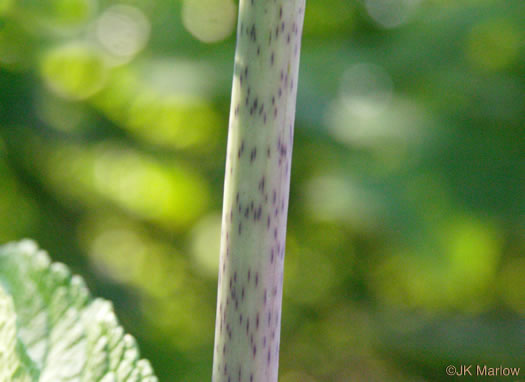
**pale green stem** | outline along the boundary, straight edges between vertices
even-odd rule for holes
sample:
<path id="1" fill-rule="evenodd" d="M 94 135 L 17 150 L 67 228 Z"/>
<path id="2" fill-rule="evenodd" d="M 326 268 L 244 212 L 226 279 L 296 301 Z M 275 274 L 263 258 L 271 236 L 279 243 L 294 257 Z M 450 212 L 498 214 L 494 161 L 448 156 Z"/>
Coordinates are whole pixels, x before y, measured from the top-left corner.
<path id="1" fill-rule="evenodd" d="M 305 0 L 240 0 L 227 155 L 224 198 L 213 373 L 213 382 L 277 382 L 278 368 L 283 273 L 292 148 L 300 49 L 305 4 Z"/>

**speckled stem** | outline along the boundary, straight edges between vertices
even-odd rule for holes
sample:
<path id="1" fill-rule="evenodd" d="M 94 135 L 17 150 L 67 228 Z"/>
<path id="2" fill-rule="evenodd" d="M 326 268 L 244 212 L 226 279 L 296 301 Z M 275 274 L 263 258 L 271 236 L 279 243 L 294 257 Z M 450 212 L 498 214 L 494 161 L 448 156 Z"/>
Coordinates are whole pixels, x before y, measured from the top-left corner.
<path id="1" fill-rule="evenodd" d="M 305 5 L 305 0 L 240 0 L 239 15 L 230 119 L 225 182 L 213 372 L 212 382 L 277 382 L 284 258 L 292 147 L 301 38 Z"/>

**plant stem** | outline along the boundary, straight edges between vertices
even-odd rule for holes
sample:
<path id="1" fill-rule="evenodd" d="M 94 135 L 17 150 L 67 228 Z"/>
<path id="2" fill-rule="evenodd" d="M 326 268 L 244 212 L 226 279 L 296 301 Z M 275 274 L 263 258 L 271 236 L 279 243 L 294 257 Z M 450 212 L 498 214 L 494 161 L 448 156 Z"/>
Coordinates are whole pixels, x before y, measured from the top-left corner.
<path id="1" fill-rule="evenodd" d="M 284 258 L 292 147 L 301 38 L 305 5 L 305 0 L 240 0 L 226 167 L 223 210 L 213 373 L 213 382 L 277 382 Z"/>

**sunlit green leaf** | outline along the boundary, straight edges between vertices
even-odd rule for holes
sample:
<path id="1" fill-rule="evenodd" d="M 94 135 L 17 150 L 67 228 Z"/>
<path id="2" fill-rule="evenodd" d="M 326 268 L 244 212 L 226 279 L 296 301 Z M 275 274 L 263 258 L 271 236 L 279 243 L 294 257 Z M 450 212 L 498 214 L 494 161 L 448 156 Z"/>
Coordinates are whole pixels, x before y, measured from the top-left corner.
<path id="1" fill-rule="evenodd" d="M 0 247 L 0 284 L 6 292 L 0 291 L 0 381 L 28 381 L 57 382 L 74 380 L 86 382 L 95 381 L 145 381 L 152 382 L 157 380 L 148 361 L 140 360 L 135 340 L 119 326 L 110 303 L 101 299 L 93 299 L 80 276 L 72 275 L 63 264 L 50 262 L 48 255 L 43 251 L 39 250 L 34 242 L 26 240 L 19 243 L 13 243 Z"/>
<path id="2" fill-rule="evenodd" d="M 37 369 L 28 357 L 24 347 L 21 342 L 17 339 L 16 330 L 16 316 L 12 299 L 11 299 L 0 286 L 0 381 L 28 381 L 37 380 L 38 376 Z"/>

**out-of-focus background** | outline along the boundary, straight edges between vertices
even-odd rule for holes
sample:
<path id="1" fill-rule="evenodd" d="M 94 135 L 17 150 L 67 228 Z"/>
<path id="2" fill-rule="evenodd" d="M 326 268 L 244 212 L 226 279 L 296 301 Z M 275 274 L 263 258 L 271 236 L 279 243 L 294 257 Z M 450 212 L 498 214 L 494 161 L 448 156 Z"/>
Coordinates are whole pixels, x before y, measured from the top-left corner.
<path id="1" fill-rule="evenodd" d="M 282 382 L 405 381 L 447 381 L 445 366 L 467 364 L 525 368 L 525 2 L 521 0 L 307 0 L 299 87 L 285 275 L 280 373 Z M 0 243 L 29 236 L 84 278 L 95 295 L 111 299 L 125 328 L 137 337 L 143 356 L 149 358 L 162 382 L 211 380 L 221 204 L 237 4 L 231 0 L 0 0 Z"/>

